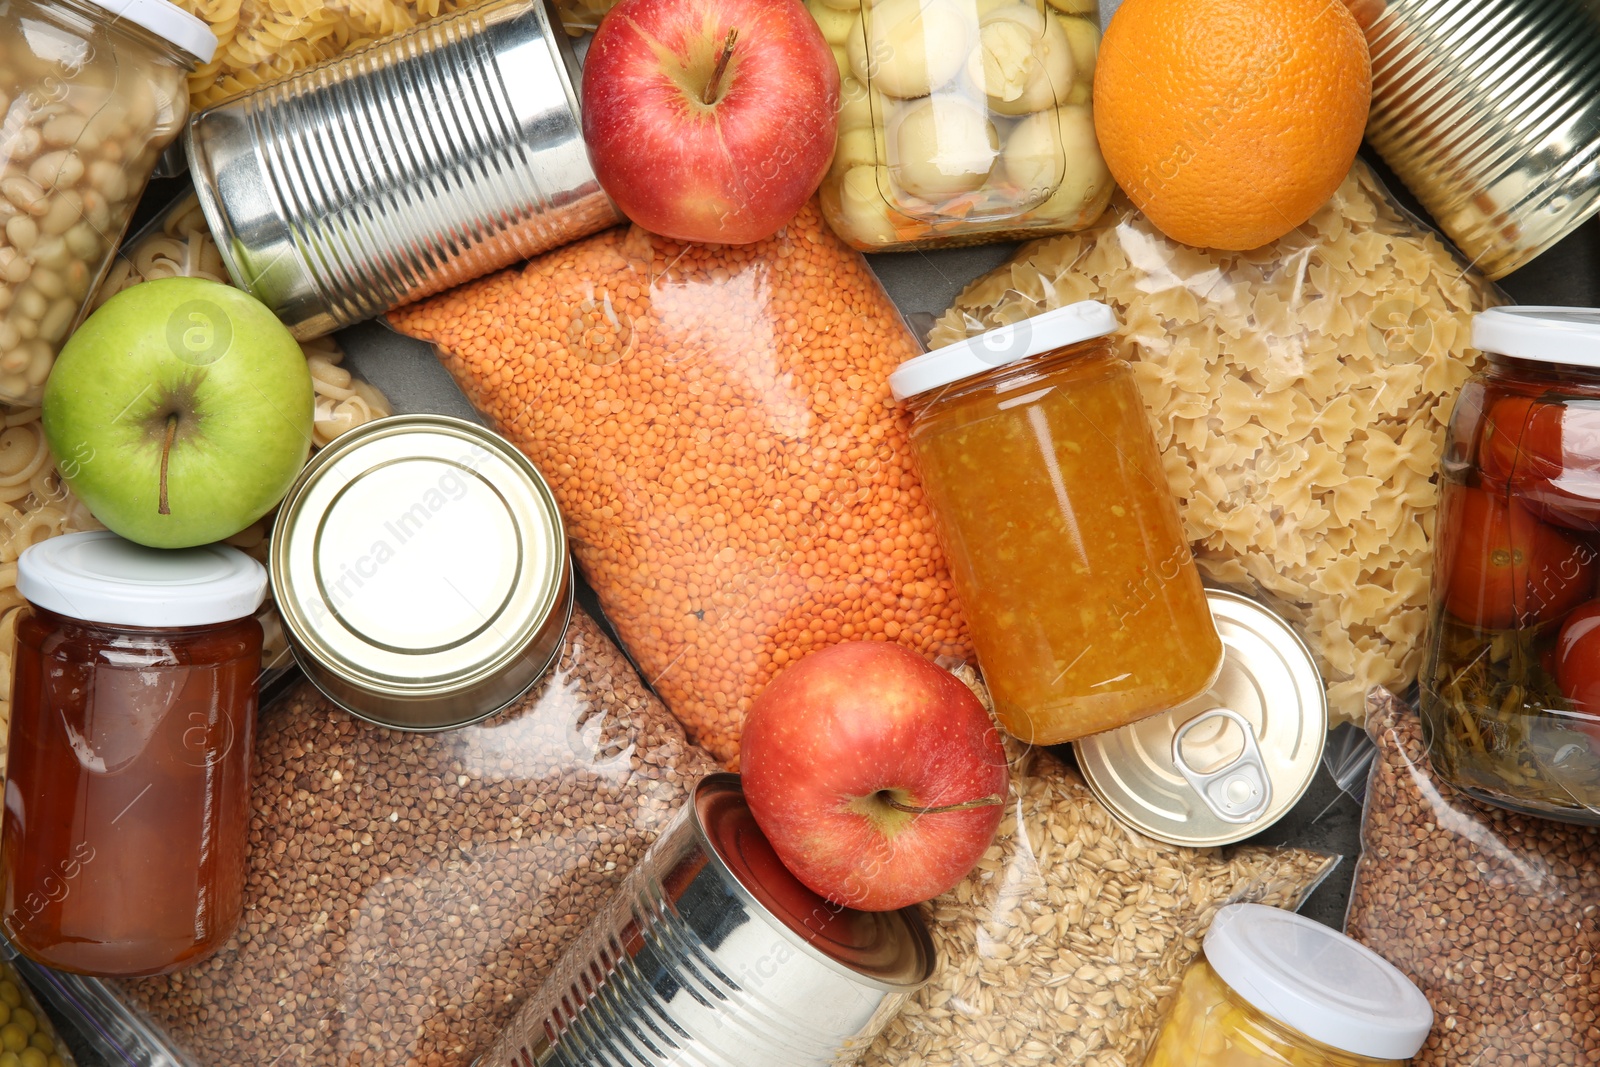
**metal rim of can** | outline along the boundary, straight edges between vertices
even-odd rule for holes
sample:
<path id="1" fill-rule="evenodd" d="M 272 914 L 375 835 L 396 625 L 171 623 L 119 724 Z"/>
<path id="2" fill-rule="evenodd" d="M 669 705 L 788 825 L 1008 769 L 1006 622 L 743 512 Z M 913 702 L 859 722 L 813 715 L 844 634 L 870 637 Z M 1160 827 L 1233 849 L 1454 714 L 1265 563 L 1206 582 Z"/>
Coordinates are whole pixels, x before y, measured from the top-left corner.
<path id="1" fill-rule="evenodd" d="M 423 732 L 458 728 L 489 717 L 526 694 L 557 659 L 573 608 L 573 580 L 564 525 L 553 494 L 539 471 L 510 442 L 472 422 L 441 415 L 397 415 L 373 421 L 342 436 L 314 455 L 281 503 L 268 554 L 273 596 L 297 663 L 324 695 L 355 716 L 391 728 Z M 471 534 L 458 552 L 441 553 L 444 538 Z M 388 581 L 376 581 L 391 559 L 401 560 Z M 435 521 L 451 504 L 462 506 L 443 523 Z M 416 564 L 440 557 L 432 571 Z M 453 456 L 440 453 L 448 445 L 463 449 Z M 417 589 L 414 601 L 405 596 L 407 585 Z M 394 498 L 400 484 L 409 492 Z"/>
<path id="2" fill-rule="evenodd" d="M 1134 724 L 1076 741 L 1074 747 L 1082 776 L 1100 802 L 1122 822 L 1153 839 L 1177 846 L 1206 847 L 1231 844 L 1263 831 L 1286 815 L 1308 790 L 1320 765 L 1328 730 L 1327 693 L 1310 648 L 1281 617 L 1253 599 L 1228 591 L 1207 589 L 1207 597 L 1224 644 L 1224 666 L 1208 692 L 1182 706 Z M 1270 780 L 1271 798 L 1264 810 L 1248 822 L 1232 823 L 1214 815 L 1180 772 L 1173 757 L 1172 739 L 1184 725 L 1222 706 L 1248 719 Z"/>
<path id="3" fill-rule="evenodd" d="M 931 936 L 915 907 L 889 912 L 862 912 L 829 902 L 801 884 L 783 865 L 755 821 L 743 796 L 740 775 L 715 771 L 699 780 L 691 796 L 692 824 L 700 848 L 752 912 L 768 916 L 772 927 L 795 947 L 856 984 L 887 993 L 909 993 L 923 986 L 932 976 L 937 958 Z M 815 907 L 819 904 L 833 911 L 835 917 L 850 911 L 853 933 L 869 932 L 872 939 L 860 938 L 853 947 L 822 935 L 817 928 L 806 929 L 805 919 L 792 904 Z M 773 867 L 774 881 L 792 883 L 792 887 L 765 884 L 757 865 Z M 749 850 L 741 836 L 751 831 L 759 841 Z M 831 942 L 842 950 L 830 952 L 822 946 Z M 858 964 L 850 961 L 851 949 L 857 954 Z"/>

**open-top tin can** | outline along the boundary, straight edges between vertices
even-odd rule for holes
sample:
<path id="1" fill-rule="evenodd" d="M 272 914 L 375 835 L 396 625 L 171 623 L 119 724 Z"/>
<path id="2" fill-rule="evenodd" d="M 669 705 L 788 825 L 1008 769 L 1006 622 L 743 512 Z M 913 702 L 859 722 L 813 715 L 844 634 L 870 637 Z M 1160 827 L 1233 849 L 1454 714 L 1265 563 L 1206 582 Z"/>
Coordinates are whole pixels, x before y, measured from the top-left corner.
<path id="1" fill-rule="evenodd" d="M 564 527 L 553 496 L 541 475 L 517 449 L 498 435 L 463 420 L 427 414 L 383 418 L 340 437 L 313 458 L 280 506 L 269 555 L 273 594 L 297 660 L 306 674 L 330 699 L 361 718 L 402 729 L 433 730 L 462 726 L 494 714 L 528 691 L 558 655 L 572 607 L 571 569 Z"/>
<path id="2" fill-rule="evenodd" d="M 1150 837 L 1172 844 L 1201 847 L 1229 844 L 1262 831 L 1285 815 L 1306 791 L 1317 772 L 1328 731 L 1326 692 L 1311 652 L 1285 621 L 1259 603 L 1229 591 L 1207 590 L 1207 598 L 1224 647 L 1224 664 L 1208 692 L 1177 708 L 1129 726 L 1079 740 L 1075 748 L 1081 771 L 1094 793 L 1117 818 Z"/>
<path id="3" fill-rule="evenodd" d="M 718 773 L 703 778 L 684 808 L 627 879 L 610 905 L 595 919 L 475 1067 L 655 1067 L 670 1064 L 697 1067 L 825 1067 L 854 1062 L 914 991 L 932 976 L 936 950 L 916 910 L 860 912 L 831 903 L 809 890 L 785 869 L 748 810 L 737 775 Z"/>

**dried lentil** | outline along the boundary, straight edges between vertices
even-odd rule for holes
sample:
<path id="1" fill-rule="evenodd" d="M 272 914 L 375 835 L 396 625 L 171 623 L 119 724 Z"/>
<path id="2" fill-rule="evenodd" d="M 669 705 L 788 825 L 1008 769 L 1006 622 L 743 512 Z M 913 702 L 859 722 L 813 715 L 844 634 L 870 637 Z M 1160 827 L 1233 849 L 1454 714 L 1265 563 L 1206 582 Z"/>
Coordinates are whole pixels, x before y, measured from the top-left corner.
<path id="1" fill-rule="evenodd" d="M 1379 747 L 1368 782 L 1363 845 L 1345 931 L 1384 956 L 1417 983 L 1435 1008 L 1435 1025 L 1423 1050 L 1412 1060 L 1416 1067 L 1569 1067 L 1600 1062 L 1600 832 L 1478 804 L 1434 777 L 1416 713 L 1384 689 L 1369 693 L 1367 730 Z"/>
<path id="2" fill-rule="evenodd" d="M 775 238 L 743 247 L 685 246 L 623 227 L 551 252 L 526 265 L 390 314 L 396 328 L 439 345 L 440 357 L 477 408 L 526 452 L 552 483 L 572 535 L 575 554 L 627 648 L 692 737 L 726 762 L 735 758 L 744 714 L 765 683 L 790 659 L 844 639 L 896 640 L 930 656 L 970 654 L 967 635 L 908 450 L 905 419 L 887 391 L 888 372 L 920 349 L 862 259 L 830 234 L 813 202 Z"/>
<path id="3" fill-rule="evenodd" d="M 1159 1019 L 1194 959 L 1216 910 L 1240 900 L 1294 908 L 1336 862 L 1312 851 L 1244 846 L 1229 850 L 1184 848 L 1156 843 L 1122 826 L 1097 802 L 1077 774 L 1042 752 L 1013 781 L 1010 809 L 993 844 L 970 876 L 953 890 L 923 907 L 939 958 L 936 974 L 875 1041 L 860 1067 L 964 1067 L 1004 1063 L 1008 1067 L 1130 1067 L 1141 1062 L 1157 1033 Z"/>
<path id="4" fill-rule="evenodd" d="M 122 997 L 143 1011 L 198 1063 L 222 1065 L 462 1067 L 473 1060 L 598 910 L 713 761 L 695 748 L 593 621 L 576 612 L 557 668 L 518 706 L 478 727 L 440 734 L 401 733 L 355 721 L 305 685 L 263 715 L 258 745 L 245 916 L 238 935 L 213 959 L 175 975 L 120 984 Z"/>

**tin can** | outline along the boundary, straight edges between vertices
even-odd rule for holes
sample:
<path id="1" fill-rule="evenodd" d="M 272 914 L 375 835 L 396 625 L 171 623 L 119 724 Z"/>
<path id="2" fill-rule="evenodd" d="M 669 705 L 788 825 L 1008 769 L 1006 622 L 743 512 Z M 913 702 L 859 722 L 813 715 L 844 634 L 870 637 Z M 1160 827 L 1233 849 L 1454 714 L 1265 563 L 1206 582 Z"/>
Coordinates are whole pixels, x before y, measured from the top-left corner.
<path id="1" fill-rule="evenodd" d="M 280 506 L 269 552 L 272 591 L 297 661 L 307 676 L 334 702 L 369 722 L 402 729 L 437 730 L 463 726 L 490 716 L 520 698 L 543 674 L 559 653 L 573 603 L 571 568 L 564 527 L 552 493 L 535 467 L 504 438 L 467 421 L 431 414 L 383 418 L 343 435 L 314 456 Z"/>
<path id="2" fill-rule="evenodd" d="M 1229 844 L 1262 831 L 1286 814 L 1307 790 L 1318 769 L 1328 730 L 1326 691 L 1310 650 L 1282 618 L 1254 601 L 1229 591 L 1207 590 L 1207 598 L 1225 650 L 1221 674 L 1206 693 L 1180 707 L 1127 727 L 1077 741 L 1077 758 L 1086 782 L 1106 807 L 1122 821 L 1155 840 L 1197 847 Z"/>
<path id="3" fill-rule="evenodd" d="M 192 120 L 189 141 L 190 166 L 206 217 L 235 283 L 268 305 L 301 340 L 315 337 L 475 278 L 621 221 L 590 167 L 579 118 L 578 69 L 566 35 L 553 27 L 545 0 L 496 0 L 392 37 L 205 111 Z"/>
<path id="4" fill-rule="evenodd" d="M 1349 6 L 1367 34 L 1373 69 L 1373 100 L 1366 135 L 1383 158 L 1466 255 L 1490 278 L 1499 278 L 1530 261 L 1600 210 L 1600 17 L 1594 4 L 1573 0 L 1350 0 Z"/>
<path id="5" fill-rule="evenodd" d="M 936 951 L 915 909 L 870 914 L 835 905 L 814 894 L 783 867 L 746 806 L 737 774 L 707 775 L 606 908 L 578 940 L 475 1067 L 635 1067 L 674 1064 L 712 1067 L 823 1067 L 854 1061 L 933 970 Z"/>

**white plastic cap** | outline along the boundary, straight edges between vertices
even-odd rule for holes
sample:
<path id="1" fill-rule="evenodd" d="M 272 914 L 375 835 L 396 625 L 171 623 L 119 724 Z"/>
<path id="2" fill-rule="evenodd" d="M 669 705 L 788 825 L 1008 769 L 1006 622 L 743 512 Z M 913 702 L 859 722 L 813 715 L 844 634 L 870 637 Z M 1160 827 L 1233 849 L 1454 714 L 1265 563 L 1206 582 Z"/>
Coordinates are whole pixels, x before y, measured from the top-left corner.
<path id="1" fill-rule="evenodd" d="M 1219 910 L 1204 941 L 1205 958 L 1220 979 L 1258 1011 L 1324 1045 L 1356 1055 L 1379 1059 L 1408 1060 L 1420 1050 L 1431 1028 L 1434 1014 L 1424 994 L 1401 972 L 1371 950 L 1328 927 L 1293 913 L 1257 904 L 1237 904 Z"/>
<path id="2" fill-rule="evenodd" d="M 1053 349 L 1114 333 L 1121 325 L 1112 309 L 1097 301 L 1082 301 L 1004 326 L 906 361 L 890 375 L 891 391 L 898 401 Z"/>
<path id="3" fill-rule="evenodd" d="M 166 0 L 89 0 L 94 4 L 119 17 L 134 23 L 162 38 L 195 58 L 202 64 L 212 61 L 218 46 L 218 41 L 209 24 Z"/>
<path id="4" fill-rule="evenodd" d="M 1547 306 L 1495 307 L 1474 316 L 1472 326 L 1472 346 L 1482 351 L 1522 359 L 1600 369 L 1600 309 Z"/>
<path id="5" fill-rule="evenodd" d="M 175 550 L 152 549 L 127 541 L 106 530 L 59 536 L 33 545 L 18 558 L 17 589 L 32 605 L 75 619 L 102 624 L 161 628 L 212 625 L 253 615 L 265 598 L 268 580 L 266 568 L 237 549 L 221 544 Z"/>

